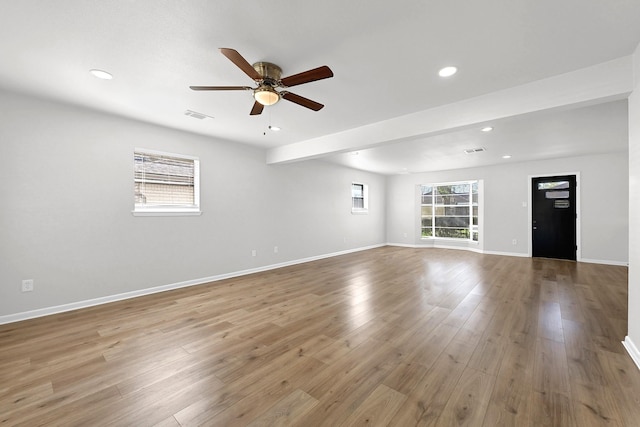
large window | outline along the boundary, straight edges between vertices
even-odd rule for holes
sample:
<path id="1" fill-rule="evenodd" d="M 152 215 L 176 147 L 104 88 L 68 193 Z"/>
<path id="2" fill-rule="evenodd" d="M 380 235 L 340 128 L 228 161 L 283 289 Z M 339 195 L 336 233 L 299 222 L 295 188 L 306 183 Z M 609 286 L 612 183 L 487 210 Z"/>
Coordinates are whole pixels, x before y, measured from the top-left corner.
<path id="1" fill-rule="evenodd" d="M 464 239 L 478 241 L 478 181 L 465 181 L 461 182 L 442 184 L 429 184 L 421 186 L 421 238 L 445 238 Z"/>
<path id="2" fill-rule="evenodd" d="M 199 180 L 199 160 L 193 157 L 143 150 L 135 150 L 134 155 L 134 214 L 150 214 L 187 215 L 200 213 Z"/>

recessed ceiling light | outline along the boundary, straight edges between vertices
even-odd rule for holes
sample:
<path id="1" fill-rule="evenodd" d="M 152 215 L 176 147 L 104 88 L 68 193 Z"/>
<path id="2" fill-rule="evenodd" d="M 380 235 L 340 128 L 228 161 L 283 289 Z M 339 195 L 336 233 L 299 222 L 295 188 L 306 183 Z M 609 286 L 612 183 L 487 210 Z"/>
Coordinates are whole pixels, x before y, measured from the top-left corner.
<path id="1" fill-rule="evenodd" d="M 111 80 L 113 78 L 112 74 L 109 73 L 105 71 L 97 69 L 92 69 L 89 71 L 94 77 L 107 80 Z"/>
<path id="2" fill-rule="evenodd" d="M 489 132 L 493 130 L 493 127 L 489 126 L 485 127 L 480 130 L 483 132 Z"/>
<path id="3" fill-rule="evenodd" d="M 276 126 L 274 126 L 270 125 L 269 128 L 272 131 L 280 131 L 281 129 L 280 127 Z"/>
<path id="4" fill-rule="evenodd" d="M 448 66 L 441 69 L 440 70 L 438 74 L 442 77 L 449 77 L 453 75 L 457 72 L 457 68 L 453 66 Z"/>
<path id="5" fill-rule="evenodd" d="M 509 159 L 513 156 L 509 155 L 503 155 L 502 158 L 505 159 Z"/>

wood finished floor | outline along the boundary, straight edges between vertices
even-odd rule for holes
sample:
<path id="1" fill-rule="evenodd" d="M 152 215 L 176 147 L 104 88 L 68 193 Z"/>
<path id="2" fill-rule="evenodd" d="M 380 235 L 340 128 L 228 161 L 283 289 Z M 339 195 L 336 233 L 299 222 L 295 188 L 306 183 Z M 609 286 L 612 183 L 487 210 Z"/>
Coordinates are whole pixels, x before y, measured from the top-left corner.
<path id="1" fill-rule="evenodd" d="M 0 425 L 39 426 L 152 426 L 206 425 L 219 426 L 461 425 L 480 426 L 640 426 L 640 372 L 620 344 L 626 334 L 627 304 L 627 268 L 561 261 L 497 256 L 450 250 L 386 247 L 29 321 L 0 326 Z"/>

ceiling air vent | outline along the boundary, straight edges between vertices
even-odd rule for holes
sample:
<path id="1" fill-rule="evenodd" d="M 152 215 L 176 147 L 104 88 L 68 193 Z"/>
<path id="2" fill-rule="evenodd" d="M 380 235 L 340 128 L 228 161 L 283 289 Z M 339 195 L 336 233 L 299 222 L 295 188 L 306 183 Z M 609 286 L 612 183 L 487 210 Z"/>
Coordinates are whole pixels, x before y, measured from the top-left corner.
<path id="1" fill-rule="evenodd" d="M 467 149 L 464 150 L 465 154 L 471 154 L 475 153 L 482 152 L 486 151 L 486 149 L 482 147 L 477 148 Z"/>
<path id="2" fill-rule="evenodd" d="M 213 119 L 213 117 L 197 112 L 190 110 L 186 110 L 184 114 L 191 117 L 202 120 L 203 119 L 209 118 Z"/>

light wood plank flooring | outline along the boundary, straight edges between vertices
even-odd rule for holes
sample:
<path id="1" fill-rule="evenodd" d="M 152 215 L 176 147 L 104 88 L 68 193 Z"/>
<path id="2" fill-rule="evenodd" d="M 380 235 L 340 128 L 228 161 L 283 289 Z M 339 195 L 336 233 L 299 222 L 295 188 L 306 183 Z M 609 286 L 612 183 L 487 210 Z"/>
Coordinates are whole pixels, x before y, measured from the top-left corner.
<path id="1" fill-rule="evenodd" d="M 242 277 L 23 322 L 0 326 L 0 425 L 38 426 L 180 426 L 205 425 L 218 426 L 465 425 L 474 426 L 640 426 L 640 372 L 620 344 L 626 334 L 627 304 L 627 268 L 561 261 L 484 255 L 464 251 L 385 247 Z"/>

